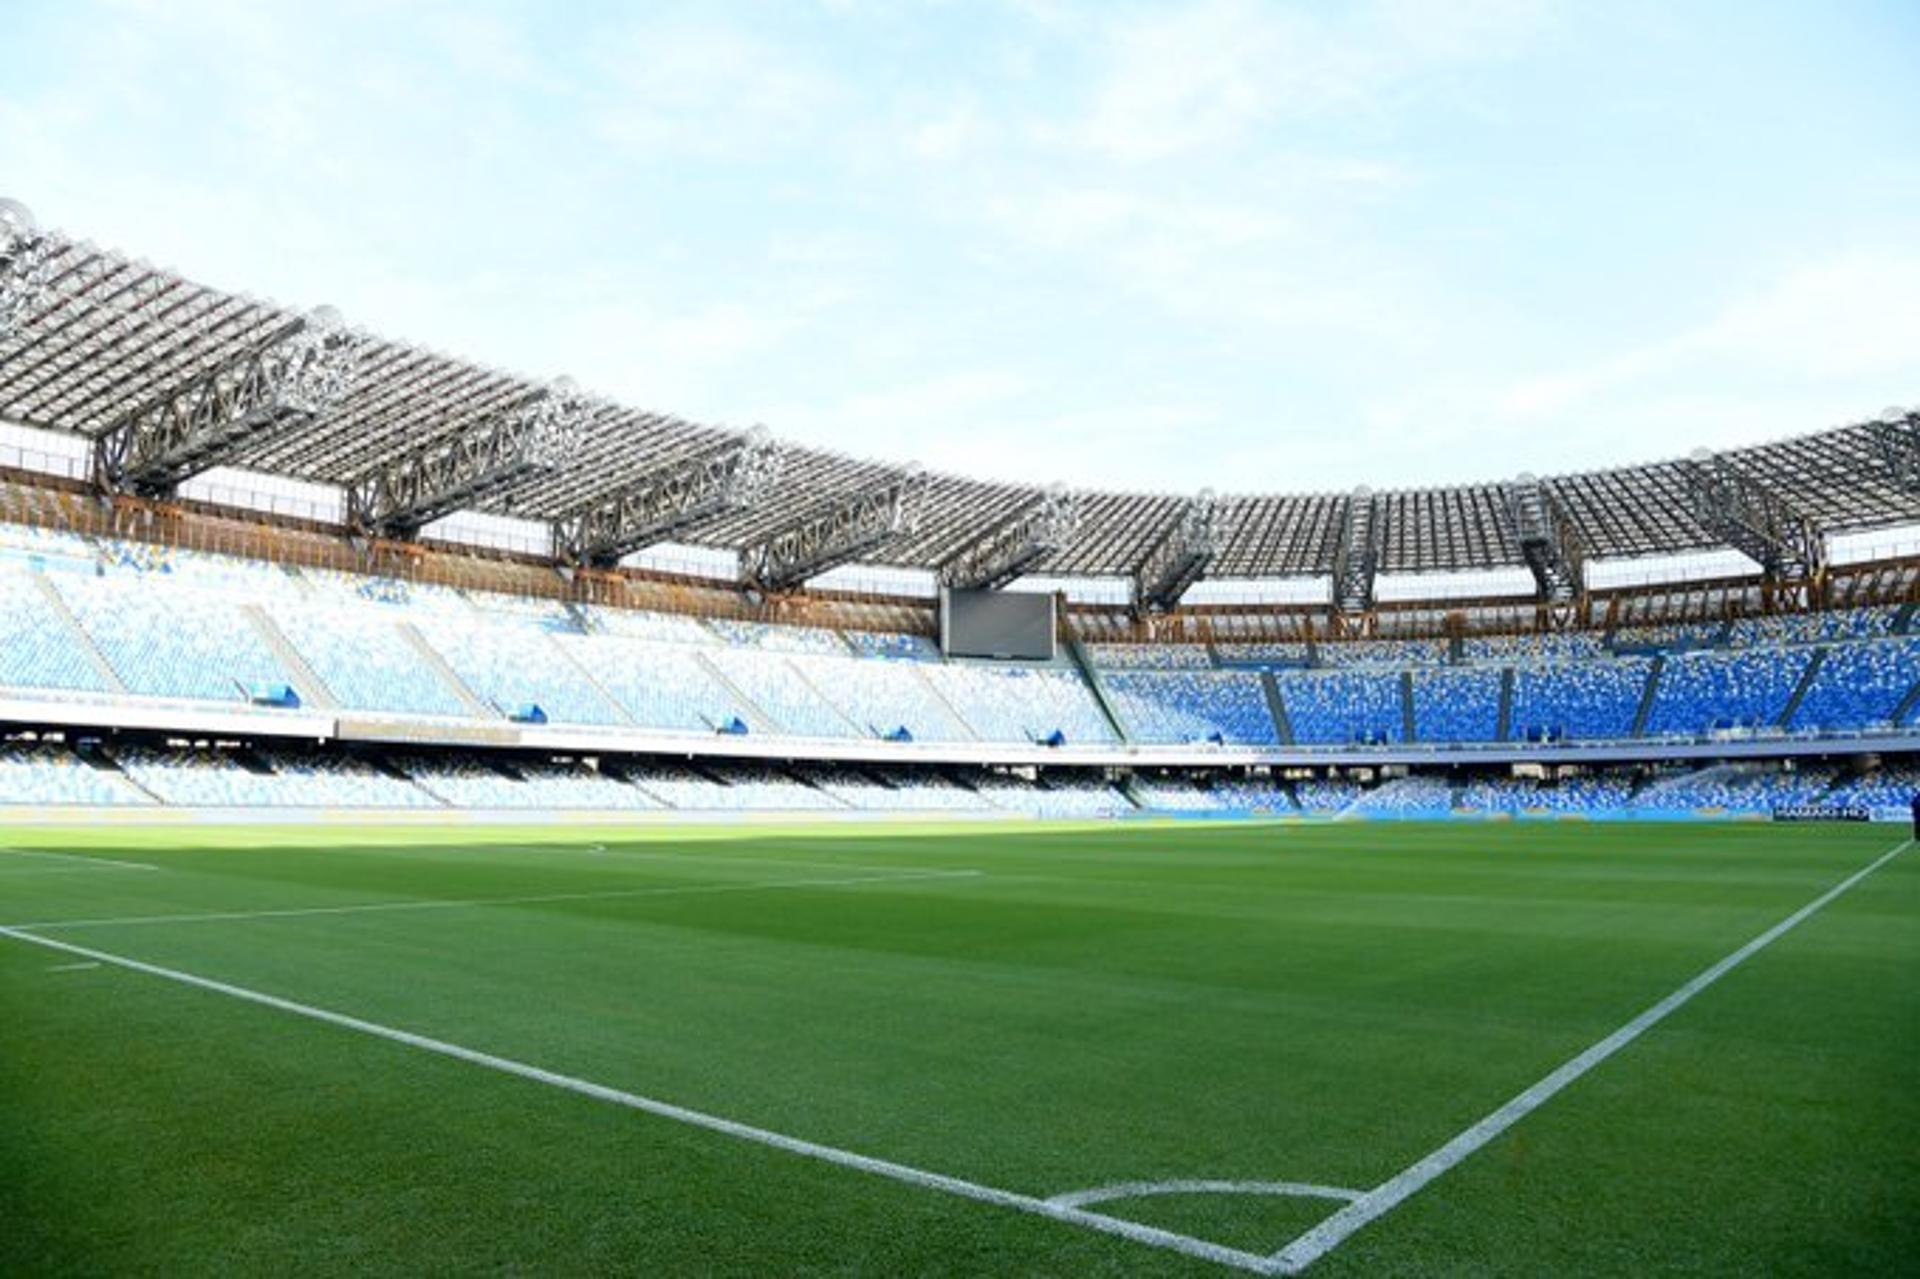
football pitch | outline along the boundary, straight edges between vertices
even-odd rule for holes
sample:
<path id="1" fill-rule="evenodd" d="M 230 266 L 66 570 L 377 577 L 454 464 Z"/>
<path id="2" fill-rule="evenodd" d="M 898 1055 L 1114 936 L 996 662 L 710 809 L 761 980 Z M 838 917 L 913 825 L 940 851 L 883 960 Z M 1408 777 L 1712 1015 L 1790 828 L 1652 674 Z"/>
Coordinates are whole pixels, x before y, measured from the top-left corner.
<path id="1" fill-rule="evenodd" d="M 1143 823 L 1139 825 L 618 829 L 257 827 L 0 832 L 0 1273 L 398 1272 L 980 1274 L 1913 1273 L 1920 1265 L 1920 856 L 1889 826 Z"/>

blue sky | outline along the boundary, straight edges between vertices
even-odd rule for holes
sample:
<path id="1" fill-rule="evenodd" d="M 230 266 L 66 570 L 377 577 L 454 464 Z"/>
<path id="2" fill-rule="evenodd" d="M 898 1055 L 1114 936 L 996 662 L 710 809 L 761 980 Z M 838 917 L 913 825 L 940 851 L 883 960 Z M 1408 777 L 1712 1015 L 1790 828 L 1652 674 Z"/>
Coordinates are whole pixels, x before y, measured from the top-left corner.
<path id="1" fill-rule="evenodd" d="M 302 306 L 329 301 L 365 327 L 539 376 L 563 374 L 630 403 L 850 451 L 999 477 L 1159 490 L 1295 490 L 1430 484 L 1632 461 L 1812 430 L 1920 399 L 1920 7 L 1909 0 L 1666 2 L 1057 3 L 425 4 L 12 0 L 0 53 L 0 186 L 51 224 L 220 284 Z"/>

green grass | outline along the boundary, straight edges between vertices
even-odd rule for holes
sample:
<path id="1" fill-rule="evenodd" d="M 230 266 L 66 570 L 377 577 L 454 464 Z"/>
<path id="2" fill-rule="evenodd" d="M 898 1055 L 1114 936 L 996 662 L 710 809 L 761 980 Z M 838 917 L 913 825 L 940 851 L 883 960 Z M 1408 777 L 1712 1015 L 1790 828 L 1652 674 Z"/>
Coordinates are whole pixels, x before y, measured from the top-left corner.
<path id="1" fill-rule="evenodd" d="M 572 895 L 563 901 L 44 928 L 45 936 L 323 1007 L 762 1127 L 1029 1195 L 1156 1179 L 1294 1180 L 1366 1188 L 1386 1179 L 1892 846 L 1887 828 L 1556 824 L 626 830 L 245 828 L 4 832 L 4 847 L 154 864 L 155 872 L 0 853 L 0 924 Z M 0 936 L 0 1273 L 367 1272 L 1026 1274 L 1231 1273 L 1139 1243 L 824 1164 L 122 968 L 67 969 L 74 957 Z M 1317 1265 L 1308 1273 L 1912 1273 L 1920 1262 L 1920 851 L 1905 853 Z M 1338 1205 L 1306 1199 L 1181 1195 L 1107 1203 L 1101 1211 L 1258 1253 L 1272 1252 Z"/>

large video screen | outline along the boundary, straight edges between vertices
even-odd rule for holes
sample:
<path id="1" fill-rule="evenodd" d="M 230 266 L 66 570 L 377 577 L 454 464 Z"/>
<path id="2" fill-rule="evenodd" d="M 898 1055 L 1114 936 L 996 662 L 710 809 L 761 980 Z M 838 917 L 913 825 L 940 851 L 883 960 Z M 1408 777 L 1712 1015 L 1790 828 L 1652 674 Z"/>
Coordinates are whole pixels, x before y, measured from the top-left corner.
<path id="1" fill-rule="evenodd" d="M 940 616 L 942 650 L 954 656 L 1051 661 L 1055 655 L 1055 602 L 1052 594 L 982 590 L 942 590 Z"/>

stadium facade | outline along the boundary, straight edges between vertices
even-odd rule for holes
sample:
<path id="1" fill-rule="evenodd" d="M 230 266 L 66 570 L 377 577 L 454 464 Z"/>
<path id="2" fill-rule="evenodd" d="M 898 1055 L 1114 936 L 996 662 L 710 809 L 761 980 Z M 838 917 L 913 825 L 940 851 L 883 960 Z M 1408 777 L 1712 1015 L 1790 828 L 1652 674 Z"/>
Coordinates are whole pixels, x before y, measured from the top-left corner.
<path id="1" fill-rule="evenodd" d="M 1105 816 L 1149 811 L 1393 816 L 1719 814 L 1900 809 L 1914 787 L 1920 561 L 1899 539 L 1920 522 L 1920 412 L 1905 410 L 1787 440 L 1612 470 L 1384 492 L 1175 496 L 998 484 L 832 454 L 619 405 L 560 379 L 535 381 L 366 334 L 325 308 L 301 312 L 210 288 L 38 227 L 20 205 L 0 205 L 0 722 L 0 806 L 328 811 L 903 811 Z M 1058 591 L 1058 655 L 1019 663 L 957 657 L 934 642 L 942 590 Z"/>

